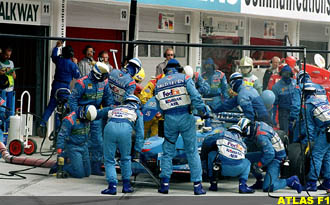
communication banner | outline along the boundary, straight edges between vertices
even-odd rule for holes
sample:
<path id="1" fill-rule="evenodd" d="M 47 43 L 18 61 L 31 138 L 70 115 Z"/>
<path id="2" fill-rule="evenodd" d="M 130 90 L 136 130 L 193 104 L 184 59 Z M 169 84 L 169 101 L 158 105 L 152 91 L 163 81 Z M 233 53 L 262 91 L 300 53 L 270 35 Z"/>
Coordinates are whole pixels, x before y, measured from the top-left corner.
<path id="1" fill-rule="evenodd" d="M 330 0 L 241 0 L 241 13 L 246 14 L 251 14 L 255 15 L 276 17 L 283 18 L 295 19 L 313 21 L 317 21 L 330 22 Z"/>

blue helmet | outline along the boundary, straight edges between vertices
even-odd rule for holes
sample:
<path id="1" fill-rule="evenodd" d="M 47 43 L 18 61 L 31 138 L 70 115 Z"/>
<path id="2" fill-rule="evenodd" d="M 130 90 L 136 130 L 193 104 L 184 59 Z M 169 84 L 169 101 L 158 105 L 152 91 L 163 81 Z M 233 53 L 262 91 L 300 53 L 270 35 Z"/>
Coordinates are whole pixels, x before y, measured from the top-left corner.
<path id="1" fill-rule="evenodd" d="M 216 68 L 214 62 L 212 58 L 208 58 L 208 59 L 204 61 L 203 66 L 203 72 L 210 73 L 212 73 L 215 69 Z"/>
<path id="2" fill-rule="evenodd" d="M 230 81 L 230 82 L 237 79 L 243 79 L 243 75 L 241 73 L 237 72 L 233 73 L 232 73 L 229 79 Z"/>
<path id="3" fill-rule="evenodd" d="M 292 70 L 290 66 L 289 65 L 285 65 L 281 70 L 281 72 L 286 72 L 284 71 L 291 72 L 292 72 Z"/>
<path id="4" fill-rule="evenodd" d="M 181 67 L 180 62 L 179 64 L 179 60 L 178 62 L 177 60 L 173 58 L 174 59 L 170 59 L 167 64 L 166 67 L 169 68 L 174 68 Z"/>
<path id="5" fill-rule="evenodd" d="M 71 93 L 70 89 L 66 88 L 60 88 L 58 89 L 57 89 L 54 96 L 56 100 L 58 103 L 59 104 L 63 104 L 67 102 Z"/>
<path id="6" fill-rule="evenodd" d="M 212 58 L 208 58 L 205 62 L 205 64 L 214 64 L 214 62 Z"/>
<path id="7" fill-rule="evenodd" d="M 127 70 L 127 71 L 132 77 L 134 76 L 141 70 L 142 64 L 139 58 L 133 58 L 128 61 L 128 65 L 125 67 L 124 71 Z"/>
<path id="8" fill-rule="evenodd" d="M 130 95 L 126 97 L 123 103 L 126 104 L 128 104 L 132 106 L 136 109 L 139 109 L 140 105 L 141 107 L 141 102 L 139 98 L 137 96 L 133 95 Z"/>
<path id="9" fill-rule="evenodd" d="M 232 74 L 231 75 L 229 79 L 231 88 L 236 92 L 237 92 L 238 88 L 242 83 L 243 79 L 243 75 L 241 73 L 237 72 L 236 72 Z"/>
<path id="10" fill-rule="evenodd" d="M 316 88 L 314 84 L 315 83 L 310 83 L 312 82 L 308 83 L 304 83 L 306 84 L 303 86 L 303 91 L 307 94 L 311 94 L 315 92 L 316 92 L 317 89 Z"/>
<path id="11" fill-rule="evenodd" d="M 297 82 L 300 84 L 304 83 L 305 81 L 305 83 L 311 80 L 311 78 L 309 74 L 303 70 L 301 70 L 297 75 Z"/>
<path id="12" fill-rule="evenodd" d="M 282 76 L 284 72 L 286 73 L 290 73 L 289 74 L 292 78 L 292 74 L 293 75 L 291 67 L 288 65 L 286 65 L 281 69 L 280 74 Z"/>
<path id="13" fill-rule="evenodd" d="M 262 92 L 261 97 L 262 98 L 264 103 L 267 108 L 271 108 L 273 105 L 275 101 L 275 97 L 274 93 L 270 90 L 266 90 Z"/>
<path id="14" fill-rule="evenodd" d="M 183 70 L 183 69 L 180 64 L 179 61 L 174 58 L 172 59 L 170 59 L 167 64 L 163 71 L 164 71 L 165 74 L 168 70 L 168 68 L 175 68 L 178 72 L 182 72 Z"/>

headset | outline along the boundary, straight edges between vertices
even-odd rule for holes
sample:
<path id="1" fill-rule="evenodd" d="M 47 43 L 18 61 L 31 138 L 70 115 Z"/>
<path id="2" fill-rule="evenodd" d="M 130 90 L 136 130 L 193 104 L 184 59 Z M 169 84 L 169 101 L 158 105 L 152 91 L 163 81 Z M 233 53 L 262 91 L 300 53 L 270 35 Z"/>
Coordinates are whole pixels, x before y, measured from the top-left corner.
<path id="1" fill-rule="evenodd" d="M 169 51 L 173 51 L 173 54 L 174 52 L 175 51 L 171 48 L 167 48 L 164 53 L 163 56 L 165 59 L 167 56 L 167 52 Z M 174 54 L 173 57 L 176 58 L 176 55 Z"/>
<path id="2" fill-rule="evenodd" d="M 93 50 L 93 56 L 95 54 L 95 50 L 94 47 L 93 47 L 90 45 L 86 45 L 85 48 L 84 48 L 82 53 L 85 55 L 86 55 L 87 50 L 90 48 L 94 49 Z"/>

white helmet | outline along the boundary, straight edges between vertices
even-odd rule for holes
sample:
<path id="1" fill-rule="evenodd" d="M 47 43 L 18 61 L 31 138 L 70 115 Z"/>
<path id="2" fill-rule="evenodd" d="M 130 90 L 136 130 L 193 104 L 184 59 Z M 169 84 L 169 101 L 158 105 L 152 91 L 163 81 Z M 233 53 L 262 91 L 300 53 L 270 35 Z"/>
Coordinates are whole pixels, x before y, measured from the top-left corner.
<path id="1" fill-rule="evenodd" d="M 98 62 L 93 66 L 92 73 L 96 79 L 96 80 L 101 82 L 105 80 L 108 77 L 109 73 L 109 66 L 102 62 Z"/>
<path id="2" fill-rule="evenodd" d="M 194 73 L 193 70 L 194 69 L 190 66 L 188 65 L 184 67 L 184 71 L 186 75 L 191 77 L 192 78 Z"/>
<path id="3" fill-rule="evenodd" d="M 247 74 L 251 72 L 253 67 L 253 62 L 252 58 L 246 56 L 244 57 L 240 60 L 240 69 L 242 74 Z"/>
<path id="4" fill-rule="evenodd" d="M 250 130 L 251 120 L 250 120 L 246 118 L 241 118 L 237 124 L 241 129 L 242 131 L 245 135 L 249 135 L 250 134 Z"/>
<path id="5" fill-rule="evenodd" d="M 90 121 L 92 121 L 96 119 L 97 115 L 97 110 L 95 106 L 93 105 L 88 105 L 85 110 L 85 115 L 87 120 L 88 119 Z"/>
<path id="6" fill-rule="evenodd" d="M 97 115 L 97 110 L 95 106 L 93 105 L 85 105 L 87 106 L 82 106 L 78 108 L 78 117 L 81 119 L 86 119 L 90 121 L 92 121 L 96 119 Z"/>
<path id="7" fill-rule="evenodd" d="M 127 62 L 129 63 L 140 69 L 142 66 L 142 64 L 139 58 L 135 58 L 131 59 Z"/>
<path id="8" fill-rule="evenodd" d="M 304 88 L 303 86 L 303 91 L 308 92 L 316 92 L 317 88 L 316 90 L 314 83 L 305 83 Z"/>
<path id="9" fill-rule="evenodd" d="M 235 131 L 239 133 L 240 134 L 242 134 L 243 133 L 240 127 L 241 126 L 236 125 L 232 125 L 232 126 L 228 128 L 228 131 Z"/>

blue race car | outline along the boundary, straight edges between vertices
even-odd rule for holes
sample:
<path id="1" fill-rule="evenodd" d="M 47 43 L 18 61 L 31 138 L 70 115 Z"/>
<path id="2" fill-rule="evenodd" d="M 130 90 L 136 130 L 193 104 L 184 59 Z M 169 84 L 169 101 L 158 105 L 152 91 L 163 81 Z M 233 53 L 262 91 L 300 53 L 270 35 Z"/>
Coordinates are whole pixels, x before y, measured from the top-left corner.
<path id="1" fill-rule="evenodd" d="M 222 132 L 227 128 L 233 123 L 237 123 L 244 114 L 238 113 L 223 112 L 216 115 L 211 121 L 211 127 L 205 127 L 205 122 L 198 117 L 196 117 L 196 133 L 199 152 L 201 149 L 202 143 L 206 137 Z M 140 159 L 140 162 L 154 174 L 158 176 L 160 164 L 160 160 L 162 156 L 162 145 L 165 138 L 158 136 L 154 136 L 145 140 Z M 190 173 L 187 159 L 185 154 L 184 147 L 184 142 L 180 134 L 176 143 L 176 153 L 173 159 L 173 173 Z M 132 163 L 135 165 L 132 165 L 134 174 L 142 173 L 146 173 L 146 169 L 137 163 Z"/>

